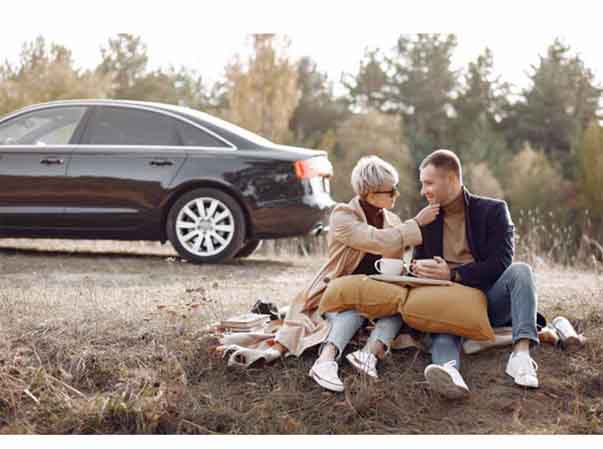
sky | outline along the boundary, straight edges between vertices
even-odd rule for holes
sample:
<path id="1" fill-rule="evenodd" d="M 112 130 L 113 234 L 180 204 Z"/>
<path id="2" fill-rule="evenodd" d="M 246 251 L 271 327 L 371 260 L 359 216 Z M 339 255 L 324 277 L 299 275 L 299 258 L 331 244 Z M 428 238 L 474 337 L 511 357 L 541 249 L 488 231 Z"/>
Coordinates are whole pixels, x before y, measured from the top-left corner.
<path id="1" fill-rule="evenodd" d="M 51 2 L 24 0 L 3 7 L 0 35 L 0 61 L 17 62 L 22 45 L 40 35 L 71 50 L 77 67 L 93 69 L 101 60 L 100 48 L 107 45 L 108 39 L 123 31 L 138 35 L 147 46 L 150 69 L 172 65 L 196 70 L 210 82 L 219 79 L 227 62 L 238 52 L 245 52 L 248 34 L 256 32 L 274 32 L 288 35 L 291 40 L 290 53 L 292 57 L 310 56 L 337 86 L 343 72 L 355 73 L 366 48 L 391 49 L 400 34 L 422 32 L 454 32 L 458 37 L 459 44 L 454 54 L 453 68 L 462 69 L 487 46 L 494 52 L 494 72 L 518 88 L 527 87 L 530 66 L 538 63 L 538 55 L 544 53 L 555 37 L 559 37 L 582 57 L 588 67 L 592 69 L 598 82 L 603 84 L 603 57 L 600 50 L 602 33 L 599 22 L 600 12 L 596 3 L 579 0 L 571 1 L 507 0 L 503 2 L 423 0 L 419 2 L 373 0 L 369 2 L 324 0 L 284 1 L 168 1 L 108 0 L 93 3 L 58 0 Z"/>

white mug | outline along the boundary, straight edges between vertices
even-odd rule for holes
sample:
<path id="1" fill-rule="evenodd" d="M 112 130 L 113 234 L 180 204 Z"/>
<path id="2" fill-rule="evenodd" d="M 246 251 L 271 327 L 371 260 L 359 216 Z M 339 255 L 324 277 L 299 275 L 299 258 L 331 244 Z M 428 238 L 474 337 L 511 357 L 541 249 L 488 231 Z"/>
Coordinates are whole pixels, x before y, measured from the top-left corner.
<path id="1" fill-rule="evenodd" d="M 382 274 L 391 275 L 400 275 L 404 270 L 404 264 L 403 260 L 399 259 L 385 258 L 381 258 L 375 262 L 375 269 Z"/>

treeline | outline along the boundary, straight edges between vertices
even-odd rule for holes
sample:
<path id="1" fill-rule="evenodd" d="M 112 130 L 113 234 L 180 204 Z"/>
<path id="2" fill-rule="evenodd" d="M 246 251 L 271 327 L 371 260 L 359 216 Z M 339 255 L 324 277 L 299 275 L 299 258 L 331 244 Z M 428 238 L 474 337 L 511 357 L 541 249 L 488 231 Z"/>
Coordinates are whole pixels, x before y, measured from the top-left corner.
<path id="1" fill-rule="evenodd" d="M 560 251 L 566 263 L 587 245 L 603 241 L 603 131 L 601 125 L 601 86 L 578 53 L 558 39 L 551 43 L 544 55 L 535 55 L 534 65 L 526 69 L 531 79 L 527 87 L 519 90 L 493 73 L 494 54 L 487 48 L 461 71 L 454 71 L 451 60 L 457 45 L 457 36 L 448 34 L 401 35 L 390 49 L 373 49 L 360 56 L 358 71 L 341 76 L 339 94 L 335 94 L 334 84 L 309 56 L 296 61 L 288 54 L 289 42 L 283 35 L 251 34 L 245 56 L 234 55 L 225 67 L 221 80 L 209 84 L 196 69 L 168 67 L 149 70 L 147 47 L 139 36 L 119 33 L 101 49 L 98 67 L 88 70 L 77 69 L 68 48 L 40 38 L 25 44 L 17 64 L 4 63 L 0 68 L 0 113 L 7 113 L 25 105 L 57 99 L 80 98 L 116 98 L 155 101 L 186 105 L 224 118 L 277 142 L 327 150 L 334 166 L 333 197 L 343 202 L 352 196 L 348 175 L 360 155 L 377 154 L 392 162 L 400 170 L 402 195 L 397 211 L 407 216 L 420 206 L 417 166 L 425 155 L 438 147 L 456 150 L 465 165 L 465 183 L 473 192 L 507 199 L 522 237 L 536 231 L 544 251 Z"/>

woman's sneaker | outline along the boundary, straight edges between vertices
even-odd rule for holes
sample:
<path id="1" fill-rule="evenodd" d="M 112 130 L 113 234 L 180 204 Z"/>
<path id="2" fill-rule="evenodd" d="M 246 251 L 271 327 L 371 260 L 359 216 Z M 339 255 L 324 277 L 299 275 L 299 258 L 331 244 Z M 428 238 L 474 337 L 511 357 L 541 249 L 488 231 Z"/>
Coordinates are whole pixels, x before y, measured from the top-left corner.
<path id="1" fill-rule="evenodd" d="M 538 366 L 536 362 L 532 359 L 528 353 L 521 352 L 515 353 L 514 351 L 510 356 L 506 369 L 506 373 L 513 378 L 515 383 L 521 386 L 532 388 L 538 388 L 539 386 L 537 375 Z"/>
<path id="2" fill-rule="evenodd" d="M 314 364 L 309 372 L 309 376 L 317 382 L 322 387 L 328 390 L 336 392 L 340 392 L 344 391 L 344 385 L 338 375 L 338 363 L 335 361 L 324 361 L 316 360 Z"/>
<path id="3" fill-rule="evenodd" d="M 354 368 L 363 373 L 377 380 L 378 376 L 376 368 L 377 363 L 377 359 L 375 355 L 367 351 L 358 350 L 354 352 L 347 355 L 346 358 Z"/>
<path id="4" fill-rule="evenodd" d="M 453 360 L 442 365 L 435 364 L 431 364 L 427 366 L 424 372 L 425 377 L 431 388 L 449 399 L 458 399 L 467 397 L 470 392 L 460 373 L 455 367 L 456 361 Z"/>

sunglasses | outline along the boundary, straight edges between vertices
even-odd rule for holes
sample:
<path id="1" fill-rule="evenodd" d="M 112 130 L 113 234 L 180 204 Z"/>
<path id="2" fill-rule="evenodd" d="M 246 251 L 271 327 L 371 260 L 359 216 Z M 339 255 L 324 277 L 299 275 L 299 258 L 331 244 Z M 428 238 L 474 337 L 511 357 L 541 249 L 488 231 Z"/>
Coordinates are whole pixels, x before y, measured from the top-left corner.
<path id="1" fill-rule="evenodd" d="M 397 186 L 393 186 L 395 187 L 391 190 L 387 191 L 377 191 L 373 193 L 377 194 L 387 194 L 392 198 L 398 194 Z"/>

